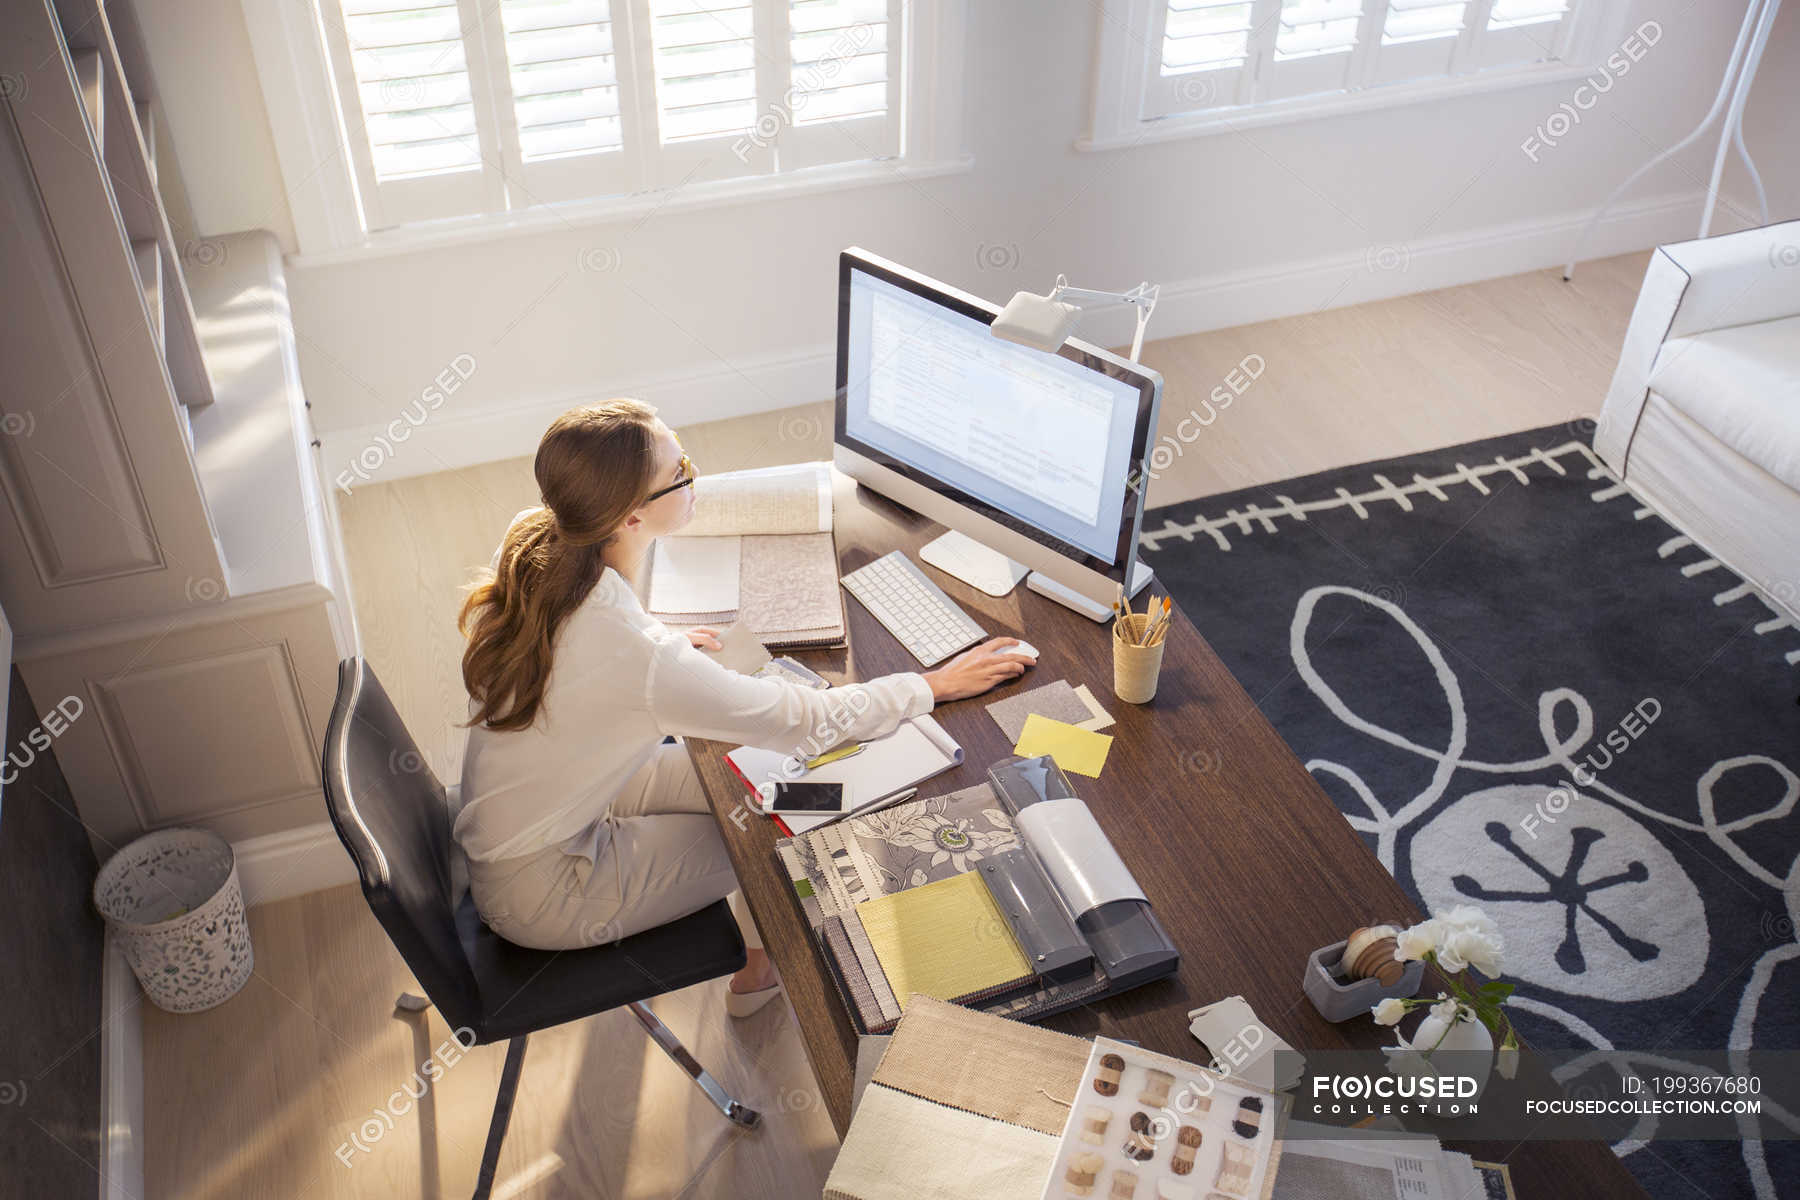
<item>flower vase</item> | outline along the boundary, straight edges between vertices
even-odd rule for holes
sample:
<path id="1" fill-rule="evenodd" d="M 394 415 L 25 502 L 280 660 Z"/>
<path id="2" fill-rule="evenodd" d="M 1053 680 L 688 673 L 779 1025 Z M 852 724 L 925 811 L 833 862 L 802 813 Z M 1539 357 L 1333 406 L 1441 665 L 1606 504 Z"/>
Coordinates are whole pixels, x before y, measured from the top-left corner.
<path id="1" fill-rule="evenodd" d="M 1470 1076 L 1476 1081 L 1474 1095 L 1461 1098 L 1471 1102 L 1479 1100 L 1493 1067 L 1495 1058 L 1492 1034 L 1484 1023 L 1471 1015 L 1464 1015 L 1450 1024 L 1436 1014 L 1428 1013 L 1415 1031 L 1409 1043 L 1404 1036 L 1400 1037 L 1400 1054 L 1408 1052 L 1429 1062 L 1431 1074 Z"/>

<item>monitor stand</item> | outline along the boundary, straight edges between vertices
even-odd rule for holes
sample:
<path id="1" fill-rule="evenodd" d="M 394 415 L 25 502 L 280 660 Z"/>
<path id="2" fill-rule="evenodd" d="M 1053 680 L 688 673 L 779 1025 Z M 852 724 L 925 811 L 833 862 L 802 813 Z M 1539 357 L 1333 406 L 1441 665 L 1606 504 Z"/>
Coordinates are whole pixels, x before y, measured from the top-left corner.
<path id="1" fill-rule="evenodd" d="M 1006 596 L 1023 578 L 1029 588 L 1097 622 L 1109 620 L 1112 614 L 1110 605 L 1100 604 L 1038 572 L 1032 571 L 1001 553 L 959 532 L 951 530 L 923 546 L 918 553 L 920 559 L 971 586 L 995 597 Z M 1135 561 L 1127 594 L 1135 597 L 1151 580 L 1153 573 L 1142 561 Z"/>
<path id="2" fill-rule="evenodd" d="M 1028 568 L 960 532 L 949 530 L 921 548 L 918 555 L 922 560 L 973 587 L 995 597 L 1006 596 L 1028 573 Z"/>
<path id="3" fill-rule="evenodd" d="M 1034 570 L 1027 578 L 1027 587 L 1081 614 L 1098 623 L 1108 621 L 1112 616 L 1112 606 L 1098 603 Z M 1141 561 L 1134 561 L 1127 593 L 1129 597 L 1134 597 L 1148 585 L 1153 577 L 1153 571 Z"/>

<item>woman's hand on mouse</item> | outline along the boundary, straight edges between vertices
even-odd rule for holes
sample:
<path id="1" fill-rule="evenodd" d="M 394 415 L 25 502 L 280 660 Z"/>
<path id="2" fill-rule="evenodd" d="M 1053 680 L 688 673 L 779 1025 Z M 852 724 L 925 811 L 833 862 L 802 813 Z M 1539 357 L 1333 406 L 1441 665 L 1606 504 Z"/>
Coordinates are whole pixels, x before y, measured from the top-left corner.
<path id="1" fill-rule="evenodd" d="M 722 650 L 722 644 L 719 640 L 722 636 L 722 632 L 716 629 L 702 626 L 689 629 L 686 634 L 691 645 L 702 650 L 717 651 Z"/>
<path id="2" fill-rule="evenodd" d="M 1020 676 L 1035 661 L 1027 656 L 1006 653 L 1007 647 L 1019 645 L 1019 639 L 1006 637 L 992 639 L 961 653 L 944 665 L 923 675 L 931 689 L 934 701 L 943 702 L 977 695 Z"/>

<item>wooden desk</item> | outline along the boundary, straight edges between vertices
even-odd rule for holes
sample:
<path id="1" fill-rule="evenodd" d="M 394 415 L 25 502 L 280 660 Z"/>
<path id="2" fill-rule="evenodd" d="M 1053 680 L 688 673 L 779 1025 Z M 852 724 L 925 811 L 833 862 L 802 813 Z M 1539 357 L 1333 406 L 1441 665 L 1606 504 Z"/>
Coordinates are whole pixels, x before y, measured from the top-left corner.
<path id="1" fill-rule="evenodd" d="M 1180 611 L 1169 635 L 1157 697 L 1149 706 L 1126 705 L 1111 694 L 1110 631 L 1020 586 L 999 600 L 933 571 L 933 579 L 992 634 L 1022 636 L 1040 649 L 1039 665 L 1006 689 L 938 708 L 933 715 L 965 749 L 965 764 L 925 785 L 932 794 L 982 782 L 989 764 L 1011 755 L 1011 747 L 983 708 L 995 699 L 1060 678 L 1088 686 L 1118 721 L 1103 778 L 1073 781 L 1148 896 L 1183 957 L 1179 975 L 1049 1019 L 1043 1024 L 1075 1035 L 1132 1039 L 1153 1050 L 1192 1061 L 1201 1049 L 1188 1030 L 1187 1010 L 1229 995 L 1242 994 L 1269 1027 L 1298 1049 L 1379 1045 L 1385 1038 L 1370 1021 L 1329 1024 L 1304 1000 L 1300 980 L 1309 953 L 1367 922 L 1412 923 L 1420 914 Z M 771 849 L 778 835 L 771 821 L 741 815 L 746 790 L 723 762 L 728 744 L 688 741 L 760 934 L 787 988 L 826 1107 L 841 1136 L 849 1121 L 857 1036 Z M 1587 1196 L 1642 1196 L 1633 1179 L 1603 1143 L 1459 1144 L 1478 1159 L 1509 1162 L 1520 1197 L 1558 1196 L 1576 1178 Z M 897 548 L 913 554 L 941 528 L 838 474 L 835 495 L 836 541 L 845 573 Z M 919 669 L 917 663 L 859 603 L 847 599 L 850 648 L 800 656 L 836 683 Z"/>

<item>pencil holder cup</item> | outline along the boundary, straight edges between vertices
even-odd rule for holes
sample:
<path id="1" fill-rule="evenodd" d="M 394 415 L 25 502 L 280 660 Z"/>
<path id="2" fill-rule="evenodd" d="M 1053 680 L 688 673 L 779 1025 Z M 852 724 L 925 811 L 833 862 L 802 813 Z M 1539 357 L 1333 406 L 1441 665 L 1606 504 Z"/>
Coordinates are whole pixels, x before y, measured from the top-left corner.
<path id="1" fill-rule="evenodd" d="M 1162 634 L 1154 645 L 1137 645 L 1151 619 L 1147 614 L 1132 613 L 1114 620 L 1112 638 L 1115 694 L 1123 702 L 1138 704 L 1147 703 L 1154 697 L 1157 689 L 1164 648 Z"/>

